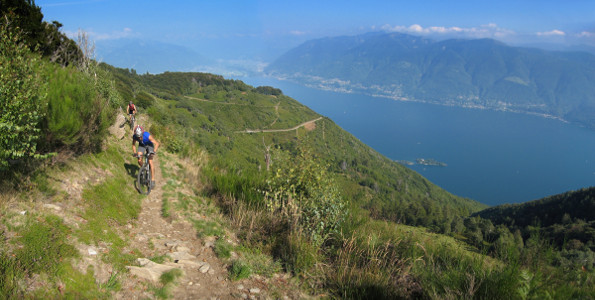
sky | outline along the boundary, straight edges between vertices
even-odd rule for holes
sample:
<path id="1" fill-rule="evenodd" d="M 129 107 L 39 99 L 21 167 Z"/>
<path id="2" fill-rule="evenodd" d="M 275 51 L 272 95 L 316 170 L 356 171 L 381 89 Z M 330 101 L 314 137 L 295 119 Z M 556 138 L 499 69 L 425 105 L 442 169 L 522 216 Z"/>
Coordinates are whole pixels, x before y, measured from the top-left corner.
<path id="1" fill-rule="evenodd" d="M 595 0 L 463 0 L 408 0 L 306 0 L 292 1 L 270 0 L 236 0 L 230 1 L 180 0 L 176 1 L 132 0 L 36 0 L 36 4 L 42 9 L 45 21 L 58 21 L 63 24 L 63 32 L 73 37 L 79 29 L 88 33 L 91 39 L 97 43 L 114 43 L 128 39 L 154 41 L 184 46 L 212 58 L 239 59 L 255 58 L 269 60 L 309 39 L 346 35 L 355 35 L 373 31 L 392 31 L 424 36 L 435 39 L 456 38 L 493 38 L 512 45 L 527 45 L 550 44 L 565 46 L 583 44 L 595 47 Z"/>

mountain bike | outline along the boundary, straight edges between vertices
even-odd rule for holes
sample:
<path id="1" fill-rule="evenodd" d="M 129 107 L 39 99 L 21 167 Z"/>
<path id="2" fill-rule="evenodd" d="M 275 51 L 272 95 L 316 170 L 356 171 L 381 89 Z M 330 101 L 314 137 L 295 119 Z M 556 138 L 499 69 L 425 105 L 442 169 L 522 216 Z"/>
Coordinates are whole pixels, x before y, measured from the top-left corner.
<path id="1" fill-rule="evenodd" d="M 152 188 L 151 183 L 151 168 L 149 162 L 149 157 L 154 155 L 155 153 L 147 149 L 143 157 L 143 164 L 138 172 L 136 186 L 137 190 L 142 194 L 148 195 L 151 191 Z M 138 155 L 134 153 L 133 157 L 138 157 Z"/>

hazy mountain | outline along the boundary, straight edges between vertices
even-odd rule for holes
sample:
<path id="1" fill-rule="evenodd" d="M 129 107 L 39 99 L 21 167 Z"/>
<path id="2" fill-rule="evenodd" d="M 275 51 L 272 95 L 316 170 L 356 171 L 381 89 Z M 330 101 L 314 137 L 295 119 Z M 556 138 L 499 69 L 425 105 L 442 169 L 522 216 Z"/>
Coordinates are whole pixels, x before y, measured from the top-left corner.
<path id="1" fill-rule="evenodd" d="M 595 125 L 590 113 L 595 111 L 595 87 L 592 83 L 595 79 L 595 56 L 586 52 L 556 52 L 531 48 L 513 47 L 491 39 L 464 40 L 458 39 L 438 41 L 400 33 L 371 33 L 362 35 L 326 38 L 308 41 L 286 53 L 265 69 L 269 75 L 291 79 L 325 88 L 391 97 L 397 99 L 422 101 L 432 103 L 517 111 L 551 115 L 591 126 Z"/>
<path id="2" fill-rule="evenodd" d="M 206 65 L 212 64 L 211 60 L 189 48 L 172 44 L 153 41 L 146 41 L 134 39 L 122 40 L 98 43 L 97 46 L 97 60 L 119 67 L 133 69 L 140 73 L 161 73 L 167 71 L 189 71 L 196 70 Z"/>

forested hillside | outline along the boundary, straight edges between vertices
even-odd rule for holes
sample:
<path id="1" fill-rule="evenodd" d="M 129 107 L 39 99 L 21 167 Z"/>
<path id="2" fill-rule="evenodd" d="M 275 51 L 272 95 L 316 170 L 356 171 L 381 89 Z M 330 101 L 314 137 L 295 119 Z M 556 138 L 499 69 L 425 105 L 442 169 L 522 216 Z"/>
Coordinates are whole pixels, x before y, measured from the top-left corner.
<path id="1" fill-rule="evenodd" d="M 591 127 L 595 125 L 590 117 L 595 109 L 595 91 L 591 83 L 595 78 L 595 56 L 586 52 L 555 52 L 529 48 L 512 47 L 491 39 L 471 40 L 453 40 L 437 41 L 399 33 L 372 33 L 358 36 L 327 38 L 309 41 L 288 52 L 267 67 L 266 72 L 273 76 L 295 80 L 299 82 L 326 88 L 388 97 L 400 100 L 420 101 L 445 105 L 496 109 L 548 115 L 583 124 Z"/>
<path id="2" fill-rule="evenodd" d="M 520 204 L 510 205 L 501 205 L 483 210 L 472 215 L 490 220 L 495 225 L 505 225 L 513 231 L 520 230 L 526 239 L 533 233 L 538 233 L 552 242 L 556 247 L 574 250 L 589 250 L 591 257 L 595 247 L 595 187 L 576 191 L 574 191 Z"/>

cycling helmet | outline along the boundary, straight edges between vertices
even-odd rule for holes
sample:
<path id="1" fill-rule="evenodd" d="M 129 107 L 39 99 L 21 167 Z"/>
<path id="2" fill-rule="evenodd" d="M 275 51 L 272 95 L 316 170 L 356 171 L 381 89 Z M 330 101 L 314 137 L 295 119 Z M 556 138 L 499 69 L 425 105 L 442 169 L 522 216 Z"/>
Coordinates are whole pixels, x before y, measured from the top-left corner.
<path id="1" fill-rule="evenodd" d="M 144 131 L 142 127 L 143 126 L 137 125 L 134 130 L 134 135 L 138 138 L 140 138 L 142 135 Z"/>
<path id="2" fill-rule="evenodd" d="M 131 101 L 129 101 L 129 105 L 132 105 L 134 103 Z"/>

